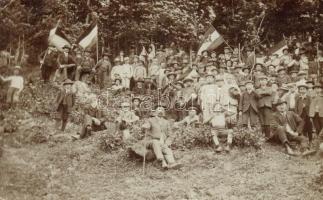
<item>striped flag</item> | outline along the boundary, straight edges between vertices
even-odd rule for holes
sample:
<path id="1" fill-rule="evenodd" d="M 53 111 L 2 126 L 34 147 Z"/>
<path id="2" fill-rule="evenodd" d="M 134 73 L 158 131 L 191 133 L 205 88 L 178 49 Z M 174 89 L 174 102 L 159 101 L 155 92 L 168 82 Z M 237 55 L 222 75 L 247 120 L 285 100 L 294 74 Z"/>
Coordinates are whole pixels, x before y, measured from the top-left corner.
<path id="1" fill-rule="evenodd" d="M 76 43 L 84 49 L 88 49 L 92 47 L 98 42 L 98 27 L 97 23 L 92 23 L 83 33 L 77 40 Z"/>
<path id="2" fill-rule="evenodd" d="M 146 62 L 146 57 L 147 59 L 148 54 L 145 48 L 145 46 L 143 46 L 143 48 L 139 56 L 139 59 L 142 61 Z"/>
<path id="3" fill-rule="evenodd" d="M 69 40 L 62 30 L 58 27 L 59 23 L 60 22 L 58 22 L 55 28 L 51 29 L 49 35 L 48 42 L 50 45 L 54 45 L 59 51 L 62 51 L 62 48 L 66 45 L 70 46 L 71 44 Z"/>
<path id="4" fill-rule="evenodd" d="M 220 46 L 224 41 L 224 39 L 213 26 L 212 24 L 211 26 L 205 34 L 204 33 L 203 41 L 198 51 L 198 55 L 201 55 L 203 51 L 208 50 L 213 50 Z"/>
<path id="5" fill-rule="evenodd" d="M 280 41 L 280 42 L 270 49 L 269 50 L 268 55 L 278 54 L 278 56 L 282 56 L 283 54 L 283 49 L 288 48 L 287 44 L 285 40 L 284 40 Z"/>

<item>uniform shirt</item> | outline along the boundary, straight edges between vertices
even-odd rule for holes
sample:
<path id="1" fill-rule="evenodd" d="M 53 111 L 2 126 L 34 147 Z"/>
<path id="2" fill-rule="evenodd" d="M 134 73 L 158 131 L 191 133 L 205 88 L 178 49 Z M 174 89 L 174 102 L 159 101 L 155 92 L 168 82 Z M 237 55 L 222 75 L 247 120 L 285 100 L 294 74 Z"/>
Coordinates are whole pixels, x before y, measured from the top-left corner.
<path id="1" fill-rule="evenodd" d="M 24 80 L 22 76 L 13 75 L 11 76 L 10 76 L 6 78 L 2 79 L 5 81 L 10 81 L 10 86 L 8 87 L 16 88 L 20 90 L 21 91 L 23 89 L 24 85 Z"/>

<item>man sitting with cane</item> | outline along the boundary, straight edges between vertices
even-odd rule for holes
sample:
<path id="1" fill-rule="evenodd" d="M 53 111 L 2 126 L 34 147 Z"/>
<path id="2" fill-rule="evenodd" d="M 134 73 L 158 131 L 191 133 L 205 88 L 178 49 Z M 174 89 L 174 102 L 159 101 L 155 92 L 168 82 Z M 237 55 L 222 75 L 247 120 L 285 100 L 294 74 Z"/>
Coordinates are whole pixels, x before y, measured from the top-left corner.
<path id="1" fill-rule="evenodd" d="M 181 167 L 181 165 L 175 162 L 175 161 L 172 150 L 169 146 L 171 145 L 171 140 L 170 136 L 171 132 L 171 128 L 170 124 L 168 120 L 164 118 L 165 116 L 165 108 L 160 105 L 158 105 L 155 111 L 155 112 L 154 116 L 150 118 L 144 123 L 142 127 L 148 131 L 149 131 L 147 137 L 145 138 L 146 142 L 146 147 L 152 149 L 157 159 L 161 164 L 163 169 L 177 169 Z"/>

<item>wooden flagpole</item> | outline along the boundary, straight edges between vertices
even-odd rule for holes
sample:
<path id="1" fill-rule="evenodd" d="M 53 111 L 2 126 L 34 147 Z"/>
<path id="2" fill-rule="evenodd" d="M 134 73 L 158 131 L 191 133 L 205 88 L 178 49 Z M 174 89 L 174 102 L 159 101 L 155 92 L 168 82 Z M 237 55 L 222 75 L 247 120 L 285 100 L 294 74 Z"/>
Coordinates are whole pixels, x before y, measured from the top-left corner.
<path id="1" fill-rule="evenodd" d="M 316 48 L 317 52 L 317 68 L 318 66 L 317 73 L 317 79 L 319 80 L 317 80 L 319 84 L 320 80 L 319 81 L 320 77 L 320 67 L 319 52 L 319 42 L 317 42 L 317 50 Z"/>

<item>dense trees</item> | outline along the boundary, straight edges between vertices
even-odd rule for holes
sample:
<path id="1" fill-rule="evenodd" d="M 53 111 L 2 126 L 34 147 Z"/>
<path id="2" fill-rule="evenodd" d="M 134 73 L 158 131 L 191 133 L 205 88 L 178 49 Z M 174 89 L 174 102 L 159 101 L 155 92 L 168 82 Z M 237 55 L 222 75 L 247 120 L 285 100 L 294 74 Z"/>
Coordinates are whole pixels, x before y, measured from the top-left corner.
<path id="1" fill-rule="evenodd" d="M 49 29 L 54 26 L 58 19 L 62 19 L 61 25 L 71 40 L 75 39 L 86 25 L 85 24 L 95 18 L 99 20 L 100 34 L 100 45 L 114 49 L 127 49 L 132 45 L 140 50 L 142 44 L 153 42 L 159 44 L 168 45 L 172 43 L 185 48 L 196 47 L 199 42 L 199 36 L 203 34 L 211 22 L 217 29 L 234 47 L 239 43 L 243 45 L 254 45 L 260 41 L 267 42 L 272 40 L 276 41 L 281 39 L 283 34 L 287 36 L 296 32 L 311 32 L 322 33 L 322 0 L 316 0 L 220 0 L 216 1 L 204 0 L 197 1 L 185 0 L 58 0 L 2 0 L 0 14 L 0 49 L 16 48 L 20 37 L 24 36 L 26 45 L 29 50 L 36 53 L 46 48 Z"/>

